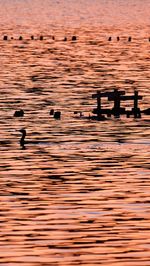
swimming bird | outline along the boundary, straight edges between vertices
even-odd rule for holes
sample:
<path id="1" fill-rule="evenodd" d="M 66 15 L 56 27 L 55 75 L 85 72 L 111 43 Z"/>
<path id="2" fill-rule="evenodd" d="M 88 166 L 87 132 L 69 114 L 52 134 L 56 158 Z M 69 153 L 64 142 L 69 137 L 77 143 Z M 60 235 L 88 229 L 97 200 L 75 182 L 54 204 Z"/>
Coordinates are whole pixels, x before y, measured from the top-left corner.
<path id="1" fill-rule="evenodd" d="M 16 110 L 14 114 L 14 117 L 23 117 L 24 116 L 24 112 L 21 108 L 20 110 Z"/>
<path id="2" fill-rule="evenodd" d="M 20 145 L 23 149 L 27 148 L 24 146 L 27 144 L 38 144 L 43 143 L 45 142 L 37 139 L 35 140 L 27 140 L 25 139 L 27 134 L 26 129 L 23 128 L 19 130 L 22 134 L 20 141 Z"/>
<path id="3" fill-rule="evenodd" d="M 54 109 L 51 109 L 49 113 L 50 115 L 54 115 Z"/>
<path id="4" fill-rule="evenodd" d="M 25 129 L 21 129 L 19 130 L 22 134 L 20 141 L 20 146 L 23 148 L 25 148 L 25 144 L 26 130 Z"/>
<path id="5" fill-rule="evenodd" d="M 74 35 L 73 37 L 72 35 L 72 41 L 76 41 L 77 39 L 78 38 Z"/>
<path id="6" fill-rule="evenodd" d="M 53 109 L 51 109 L 49 113 L 51 117 L 52 115 L 53 117 L 53 118 L 57 119 L 61 119 L 61 112 L 60 111 L 56 111 Z"/>
<path id="7" fill-rule="evenodd" d="M 80 111 L 74 111 L 74 114 L 79 114 L 80 119 L 81 118 L 85 115 Z"/>
<path id="8" fill-rule="evenodd" d="M 61 119 L 61 112 L 60 111 L 56 111 L 55 113 L 54 111 L 54 116 L 52 116 L 56 119 Z"/>
<path id="9" fill-rule="evenodd" d="M 21 36 L 19 36 L 19 40 L 23 40 L 23 37 Z"/>

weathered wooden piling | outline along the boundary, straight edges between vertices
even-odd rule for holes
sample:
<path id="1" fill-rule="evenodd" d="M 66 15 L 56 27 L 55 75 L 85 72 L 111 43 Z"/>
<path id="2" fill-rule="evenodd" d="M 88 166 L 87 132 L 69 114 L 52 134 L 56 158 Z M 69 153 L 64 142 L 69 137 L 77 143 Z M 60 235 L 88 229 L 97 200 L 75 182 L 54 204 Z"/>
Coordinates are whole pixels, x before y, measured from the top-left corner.
<path id="1" fill-rule="evenodd" d="M 108 97 L 108 101 L 112 101 L 114 102 L 114 106 L 112 110 L 112 112 L 114 115 L 114 116 L 119 118 L 121 113 L 123 113 L 125 111 L 124 108 L 121 108 L 121 95 L 124 95 L 125 93 L 125 91 L 119 91 L 118 89 L 114 89 L 114 91 L 109 94 Z"/>
<path id="2" fill-rule="evenodd" d="M 101 99 L 102 95 L 100 91 L 97 91 L 97 93 L 92 95 L 92 98 L 96 98 L 97 102 L 97 107 L 98 108 L 94 109 L 93 113 L 96 113 L 99 118 L 101 115 Z"/>
<path id="3" fill-rule="evenodd" d="M 133 106 L 132 111 L 133 113 L 135 118 L 140 118 L 141 116 L 141 111 L 139 107 L 138 106 L 138 100 L 142 99 L 143 97 L 138 95 L 138 90 L 137 92 L 135 89 L 133 98 L 134 102 L 134 108 Z"/>
<path id="4" fill-rule="evenodd" d="M 99 91 L 97 91 L 97 93 L 92 95 L 92 98 L 96 98 L 97 100 L 97 109 L 96 107 L 93 111 L 93 113 L 98 115 L 96 116 L 101 118 L 102 114 L 107 114 L 108 118 L 109 117 L 113 114 L 116 118 L 123 114 L 126 114 L 127 117 L 131 117 L 129 116 L 133 114 L 134 118 L 140 118 L 141 116 L 141 111 L 139 107 L 138 106 L 138 100 L 142 99 L 142 96 L 139 96 L 138 91 L 134 90 L 134 95 L 125 95 L 125 91 L 119 91 L 118 89 L 114 89 L 114 91 L 109 92 L 105 92 L 103 93 Z M 102 98 L 105 97 L 109 100 L 107 101 L 113 101 L 114 103 L 114 105 L 112 109 L 107 108 L 107 109 L 102 108 L 101 102 L 101 98 Z M 127 101 L 129 100 L 133 100 L 133 108 L 129 111 L 128 109 L 128 112 L 125 108 L 121 107 L 121 102 L 123 101 Z"/>
<path id="5" fill-rule="evenodd" d="M 7 41 L 8 40 L 8 36 L 6 35 L 4 35 L 3 38 L 3 40 Z"/>
<path id="6" fill-rule="evenodd" d="M 99 91 L 97 91 L 97 93 L 92 95 L 92 98 L 96 98 L 97 100 L 97 109 L 96 107 L 93 111 L 94 114 L 98 114 L 97 115 L 98 120 L 100 120 L 104 118 L 103 114 L 107 114 L 108 117 L 112 116 L 111 115 L 111 110 L 106 108 L 107 109 L 102 109 L 101 102 L 101 98 L 107 97 L 111 95 L 112 92 L 103 92 L 103 93 Z"/>

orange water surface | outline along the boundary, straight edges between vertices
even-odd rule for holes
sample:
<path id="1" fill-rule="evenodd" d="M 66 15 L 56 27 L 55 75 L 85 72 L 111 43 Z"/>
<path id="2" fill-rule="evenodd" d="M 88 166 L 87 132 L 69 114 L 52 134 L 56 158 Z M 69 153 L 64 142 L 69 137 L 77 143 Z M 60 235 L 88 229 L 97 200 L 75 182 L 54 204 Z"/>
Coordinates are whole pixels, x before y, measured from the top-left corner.
<path id="1" fill-rule="evenodd" d="M 143 115 L 141 119 L 122 117 L 118 119 L 112 117 L 105 121 L 94 121 L 87 119 L 81 119 L 74 115 L 74 111 L 83 112 L 86 117 L 90 115 L 97 102 L 91 97 L 98 89 L 102 91 L 110 91 L 117 88 L 125 91 L 127 95 L 132 95 L 134 90 L 138 90 L 143 99 L 139 101 L 139 105 L 142 110 L 150 107 L 150 41 L 149 19 L 150 4 L 149 0 L 117 0 L 89 0 L 83 1 L 75 0 L 33 0 L 0 0 L 0 145 L 0 265 L 5 266 L 55 266 L 94 265 L 115 266 L 150 266 L 150 121 L 149 116 Z M 38 141 L 26 145 L 26 149 L 22 149 L 19 144 L 21 128 L 26 128 L 28 140 Z M 62 112 L 62 120 L 55 120 L 48 113 L 52 108 Z M 25 113 L 24 117 L 13 117 L 14 111 L 22 108 Z M 129 109 L 133 108 L 133 104 L 131 100 L 122 105 Z M 112 105 L 104 99 L 102 104 L 108 108 Z M 77 41 L 71 41 L 73 35 L 77 36 Z M 3 35 L 8 35 L 8 41 L 3 40 Z M 40 34 L 44 36 L 43 42 L 39 40 Z M 18 41 L 19 35 L 23 35 L 23 40 Z M 132 36 L 132 41 L 128 42 L 128 36 Z M 30 39 L 31 34 L 35 36 L 34 40 Z M 107 41 L 111 35 L 112 41 Z M 68 41 L 63 41 L 66 36 Z"/>

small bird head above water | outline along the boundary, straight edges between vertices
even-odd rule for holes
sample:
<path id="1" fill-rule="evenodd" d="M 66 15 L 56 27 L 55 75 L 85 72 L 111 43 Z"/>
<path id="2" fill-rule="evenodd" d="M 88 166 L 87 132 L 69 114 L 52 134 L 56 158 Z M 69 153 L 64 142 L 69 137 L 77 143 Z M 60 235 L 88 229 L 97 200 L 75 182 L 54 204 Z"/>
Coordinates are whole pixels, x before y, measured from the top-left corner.
<path id="1" fill-rule="evenodd" d="M 21 133 L 26 135 L 26 130 L 23 128 L 19 130 Z"/>

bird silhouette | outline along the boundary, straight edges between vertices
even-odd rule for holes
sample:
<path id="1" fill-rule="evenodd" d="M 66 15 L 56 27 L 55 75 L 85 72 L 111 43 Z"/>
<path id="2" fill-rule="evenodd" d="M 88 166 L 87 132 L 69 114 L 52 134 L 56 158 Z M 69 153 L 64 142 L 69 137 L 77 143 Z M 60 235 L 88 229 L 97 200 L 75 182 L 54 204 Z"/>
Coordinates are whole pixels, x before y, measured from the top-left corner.
<path id="1" fill-rule="evenodd" d="M 27 144 L 38 144 L 42 141 L 38 140 L 27 140 L 25 139 L 27 134 L 26 129 L 23 128 L 19 130 L 22 134 L 21 138 L 20 139 L 20 145 L 22 148 L 23 149 L 27 148 L 24 146 Z"/>
<path id="2" fill-rule="evenodd" d="M 20 146 L 23 148 L 25 148 L 25 143 L 26 143 L 25 139 L 26 135 L 26 130 L 25 129 L 21 129 L 19 130 L 22 134 L 20 141 Z"/>
<path id="3" fill-rule="evenodd" d="M 20 110 L 16 110 L 14 114 L 14 117 L 23 117 L 24 116 L 24 112 L 21 108 Z"/>

